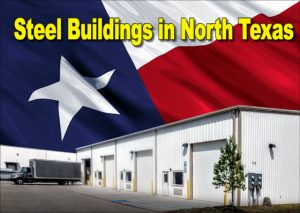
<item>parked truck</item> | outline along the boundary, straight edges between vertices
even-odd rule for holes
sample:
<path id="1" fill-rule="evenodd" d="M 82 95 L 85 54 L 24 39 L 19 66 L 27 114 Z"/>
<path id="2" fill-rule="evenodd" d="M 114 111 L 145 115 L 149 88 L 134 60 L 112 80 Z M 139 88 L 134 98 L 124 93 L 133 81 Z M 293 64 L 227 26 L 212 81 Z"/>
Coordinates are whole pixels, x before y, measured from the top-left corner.
<path id="1" fill-rule="evenodd" d="M 23 167 L 15 173 L 10 176 L 10 180 L 17 184 L 29 183 L 38 182 L 56 182 L 61 185 L 64 185 L 69 183 L 73 184 L 75 182 L 79 182 L 81 179 L 81 167 L 80 163 L 73 162 L 59 161 L 47 160 L 33 159 L 29 161 L 29 167 Z"/>

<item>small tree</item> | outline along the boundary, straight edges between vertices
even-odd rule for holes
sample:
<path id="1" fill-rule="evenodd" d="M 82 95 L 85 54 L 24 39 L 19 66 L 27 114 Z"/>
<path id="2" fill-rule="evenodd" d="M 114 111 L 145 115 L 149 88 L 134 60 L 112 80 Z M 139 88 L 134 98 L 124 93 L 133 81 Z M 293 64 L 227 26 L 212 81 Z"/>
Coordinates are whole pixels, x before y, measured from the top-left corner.
<path id="1" fill-rule="evenodd" d="M 226 146 L 221 149 L 221 155 L 218 162 L 214 166 L 214 176 L 212 184 L 216 186 L 216 188 L 224 187 L 224 193 L 231 192 L 232 202 L 231 206 L 233 211 L 234 199 L 234 194 L 235 190 L 239 188 L 243 190 L 245 189 L 245 182 L 244 167 L 241 162 L 241 153 L 239 153 L 237 149 L 237 145 L 235 142 L 233 137 L 230 137 L 227 141 Z"/>

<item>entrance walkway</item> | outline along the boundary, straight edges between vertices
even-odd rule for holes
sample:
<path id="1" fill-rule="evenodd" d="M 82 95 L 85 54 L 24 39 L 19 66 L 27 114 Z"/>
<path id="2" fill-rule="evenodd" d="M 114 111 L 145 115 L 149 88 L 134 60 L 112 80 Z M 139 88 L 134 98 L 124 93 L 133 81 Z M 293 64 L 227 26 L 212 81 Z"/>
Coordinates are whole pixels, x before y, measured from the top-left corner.
<path id="1" fill-rule="evenodd" d="M 82 193 L 88 196 L 92 196 L 100 199 L 133 207 L 155 211 L 169 211 L 182 209 L 199 208 L 217 206 L 224 205 L 221 203 L 214 203 L 206 201 L 194 200 L 187 200 L 183 199 L 164 196 L 155 196 L 147 194 L 135 192 L 120 190 L 105 189 L 100 187 L 92 186 L 84 186 L 80 187 L 76 187 L 72 188 L 71 186 L 68 190 L 76 190 L 80 189 Z"/>

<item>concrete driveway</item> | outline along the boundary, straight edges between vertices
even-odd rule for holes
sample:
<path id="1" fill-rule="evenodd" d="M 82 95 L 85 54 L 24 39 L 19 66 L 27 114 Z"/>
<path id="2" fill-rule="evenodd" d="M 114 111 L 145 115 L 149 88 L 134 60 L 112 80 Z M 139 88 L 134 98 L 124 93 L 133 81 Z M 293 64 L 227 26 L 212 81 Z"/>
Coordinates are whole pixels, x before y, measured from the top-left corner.
<path id="1" fill-rule="evenodd" d="M 151 195 L 133 192 L 104 189 L 96 187 L 78 185 L 68 186 L 61 186 L 53 184 L 31 184 L 17 185 L 7 182 L 1 182 L 1 199 L 0 212 L 82 212 L 159 212 L 182 209 L 205 207 L 219 205 L 221 204 L 192 200 L 190 201 L 182 199 Z"/>

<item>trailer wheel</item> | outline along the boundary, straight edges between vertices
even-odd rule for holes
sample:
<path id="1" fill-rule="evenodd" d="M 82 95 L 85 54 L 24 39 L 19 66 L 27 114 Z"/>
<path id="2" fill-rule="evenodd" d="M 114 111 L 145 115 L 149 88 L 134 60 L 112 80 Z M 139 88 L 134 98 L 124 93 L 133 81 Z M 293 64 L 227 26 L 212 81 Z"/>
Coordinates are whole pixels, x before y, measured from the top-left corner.
<path id="1" fill-rule="evenodd" d="M 64 180 L 62 181 L 58 181 L 58 184 L 61 185 L 66 185 L 67 183 L 68 182 Z"/>
<path id="2" fill-rule="evenodd" d="M 22 185 L 24 182 L 22 178 L 18 178 L 16 181 L 16 182 L 18 185 Z"/>

